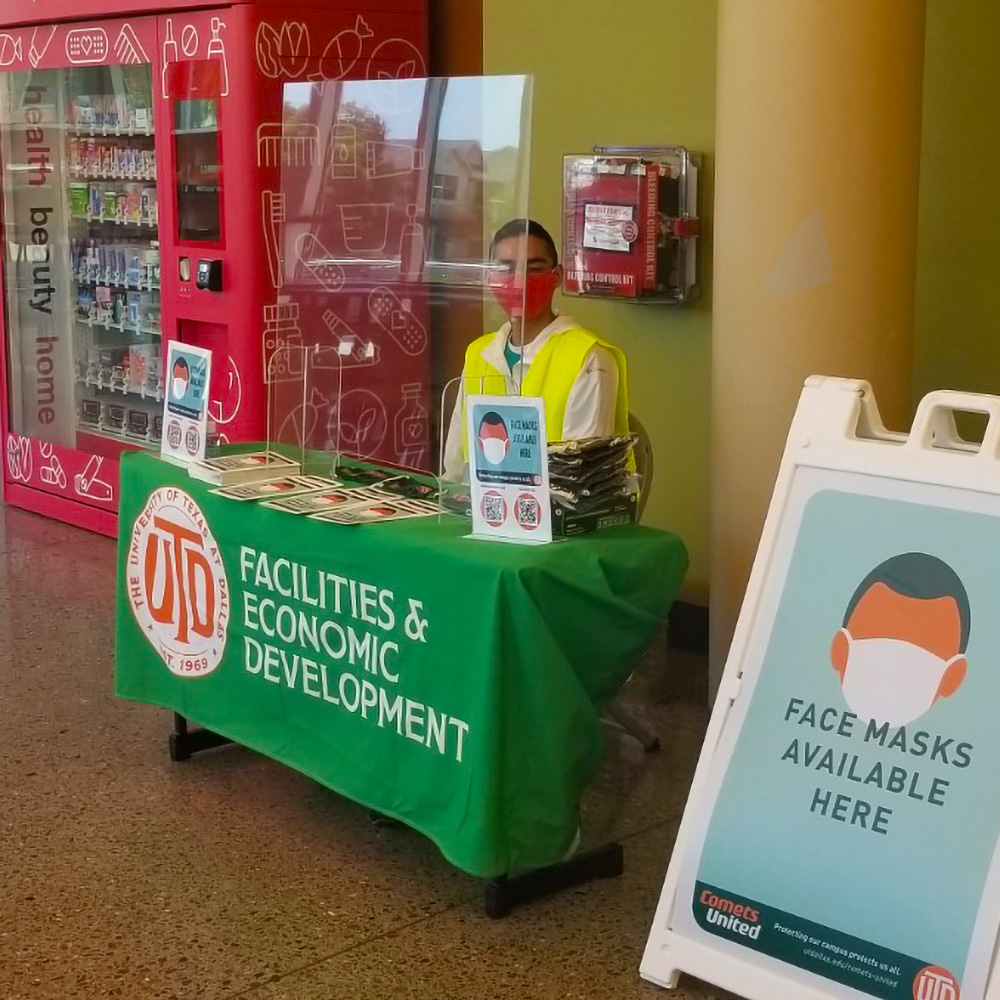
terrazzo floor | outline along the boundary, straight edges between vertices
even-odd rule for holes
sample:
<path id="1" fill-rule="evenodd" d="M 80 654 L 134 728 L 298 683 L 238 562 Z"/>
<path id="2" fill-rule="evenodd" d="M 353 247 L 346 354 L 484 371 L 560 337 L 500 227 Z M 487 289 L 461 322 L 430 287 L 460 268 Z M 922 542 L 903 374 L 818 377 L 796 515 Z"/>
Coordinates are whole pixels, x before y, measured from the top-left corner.
<path id="1" fill-rule="evenodd" d="M 626 871 L 621 879 L 593 883 L 532 904 L 497 922 L 483 915 L 480 884 L 449 866 L 426 839 L 406 828 L 376 829 L 363 809 L 275 762 L 241 748 L 222 748 L 177 765 L 166 754 L 167 712 L 114 699 L 112 681 L 115 543 L 0 505 L 0 1000 L 238 1000 L 338 1000 L 342 998 L 518 998 L 724 1000 L 732 995 L 685 977 L 673 994 L 641 981 L 637 969 L 707 720 L 704 663 L 697 658 L 652 652 L 625 694 L 659 731 L 663 750 L 647 756 L 633 739 L 610 731 L 605 762 L 584 803 L 584 846 L 614 837 L 624 843 Z"/>

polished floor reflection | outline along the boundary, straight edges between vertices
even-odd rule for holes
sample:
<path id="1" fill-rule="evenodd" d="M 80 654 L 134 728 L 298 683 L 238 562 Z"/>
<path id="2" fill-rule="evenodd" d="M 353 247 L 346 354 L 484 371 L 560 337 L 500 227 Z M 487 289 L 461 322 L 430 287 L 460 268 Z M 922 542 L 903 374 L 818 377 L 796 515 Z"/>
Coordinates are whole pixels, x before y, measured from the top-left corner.
<path id="1" fill-rule="evenodd" d="M 168 713 L 114 699 L 112 677 L 115 548 L 113 542 L 0 505 L 0 997 L 4 1000 L 70 1000 L 111 996 L 129 1000 L 309 1000 L 402 996 L 413 998 L 691 998 L 717 1000 L 730 995 L 689 979 L 672 995 L 641 981 L 636 971 L 706 724 L 703 662 L 689 657 L 651 655 L 631 683 L 627 697 L 659 729 L 663 750 L 647 756 L 633 739 L 610 732 L 604 766 L 585 803 L 585 845 L 614 836 L 626 845 L 625 877 L 570 890 L 493 922 L 482 914 L 480 885 L 449 866 L 426 839 L 404 828 L 376 830 L 362 809 L 282 766 L 240 748 L 225 748 L 173 765 L 167 755 Z"/>

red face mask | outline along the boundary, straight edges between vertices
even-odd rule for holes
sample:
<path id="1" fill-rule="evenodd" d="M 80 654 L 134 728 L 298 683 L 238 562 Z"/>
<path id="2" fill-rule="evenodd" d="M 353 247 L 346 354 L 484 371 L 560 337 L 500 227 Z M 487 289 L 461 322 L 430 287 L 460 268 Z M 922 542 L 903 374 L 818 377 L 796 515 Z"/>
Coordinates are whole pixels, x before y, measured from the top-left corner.
<path id="1" fill-rule="evenodd" d="M 522 314 L 529 321 L 534 319 L 547 308 L 558 285 L 558 278 L 555 268 L 545 271 L 528 271 L 526 277 L 526 284 L 522 286 L 519 275 L 513 273 L 491 278 L 490 286 L 495 298 L 506 314 L 512 318 L 521 318 Z"/>

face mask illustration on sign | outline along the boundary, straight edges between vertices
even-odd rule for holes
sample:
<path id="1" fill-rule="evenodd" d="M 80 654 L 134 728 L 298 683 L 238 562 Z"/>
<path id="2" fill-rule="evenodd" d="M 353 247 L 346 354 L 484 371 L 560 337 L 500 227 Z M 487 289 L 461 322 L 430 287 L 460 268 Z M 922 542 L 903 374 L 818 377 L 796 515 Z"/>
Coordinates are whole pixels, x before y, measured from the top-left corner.
<path id="1" fill-rule="evenodd" d="M 923 715 L 933 705 L 948 667 L 962 657 L 957 655 L 947 662 L 921 647 L 900 639 L 854 639 L 847 630 L 841 630 L 849 644 L 848 660 L 844 678 L 843 693 L 851 709 L 862 719 L 898 726 L 906 725 Z"/>
<path id="2" fill-rule="evenodd" d="M 498 465 L 505 459 L 507 452 L 507 441 L 501 438 L 495 437 L 484 438 L 480 440 L 485 458 L 491 465 Z"/>

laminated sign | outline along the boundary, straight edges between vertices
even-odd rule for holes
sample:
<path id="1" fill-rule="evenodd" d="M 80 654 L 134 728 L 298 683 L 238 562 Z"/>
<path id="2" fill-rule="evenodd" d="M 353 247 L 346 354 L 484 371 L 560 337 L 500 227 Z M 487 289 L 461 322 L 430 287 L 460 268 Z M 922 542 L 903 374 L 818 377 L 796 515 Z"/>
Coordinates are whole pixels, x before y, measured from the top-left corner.
<path id="1" fill-rule="evenodd" d="M 469 465 L 474 537 L 526 543 L 543 543 L 552 541 L 552 527 L 544 401 L 540 397 L 471 395 L 466 400 Z"/>
<path id="2" fill-rule="evenodd" d="M 684 971 L 754 1000 L 825 1000 L 873 997 L 889 1000 L 981 1000 L 1000 996 L 993 965 L 1000 913 L 998 866 L 1000 743 L 1000 398 L 939 391 L 922 400 L 910 436 L 886 432 L 866 382 L 816 378 L 808 381 L 796 412 L 723 680 L 642 963 L 643 977 L 670 987 Z M 954 410 L 984 412 L 990 417 L 982 447 L 964 441 L 955 430 Z"/>

